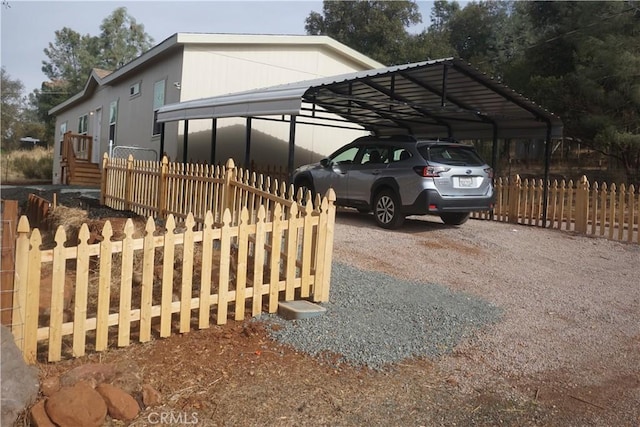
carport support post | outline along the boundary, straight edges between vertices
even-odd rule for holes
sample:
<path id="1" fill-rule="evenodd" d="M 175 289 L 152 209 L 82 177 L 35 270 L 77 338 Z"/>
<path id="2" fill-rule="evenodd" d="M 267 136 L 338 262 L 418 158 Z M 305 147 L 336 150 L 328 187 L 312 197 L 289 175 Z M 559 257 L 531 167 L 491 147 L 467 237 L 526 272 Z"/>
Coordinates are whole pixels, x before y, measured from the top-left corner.
<path id="1" fill-rule="evenodd" d="M 164 156 L 165 135 L 165 122 L 161 122 L 160 140 L 160 144 L 159 161 L 160 159 L 161 161 Z"/>
<path id="2" fill-rule="evenodd" d="M 494 176 L 498 176 L 498 139 L 497 135 L 498 129 L 497 125 L 494 121 L 493 126 L 493 130 L 492 153 L 492 161 L 491 168 L 492 166 L 494 172 Z"/>
<path id="3" fill-rule="evenodd" d="M 543 189 L 543 210 L 542 217 L 543 227 L 546 228 L 547 226 L 548 201 L 549 185 L 549 175 L 551 152 L 551 130 L 552 126 L 550 121 L 547 121 L 547 131 L 545 149 L 545 167 Z"/>
<path id="4" fill-rule="evenodd" d="M 290 182 L 293 173 L 294 167 L 295 143 L 296 124 L 296 120 L 297 116 L 293 114 L 290 119 L 289 139 L 288 162 L 288 172 L 289 180 Z"/>
<path id="5" fill-rule="evenodd" d="M 185 119 L 184 123 L 183 148 L 183 164 L 186 164 L 188 159 L 188 137 L 189 121 Z"/>
<path id="6" fill-rule="evenodd" d="M 251 117 L 247 117 L 246 122 L 246 142 L 245 151 L 244 168 L 248 171 L 250 167 L 250 160 L 251 138 L 251 133 L 252 119 Z"/>
<path id="7" fill-rule="evenodd" d="M 211 144 L 210 159 L 210 164 L 213 165 L 215 164 L 216 153 L 217 131 L 217 119 L 213 117 L 212 122 Z"/>

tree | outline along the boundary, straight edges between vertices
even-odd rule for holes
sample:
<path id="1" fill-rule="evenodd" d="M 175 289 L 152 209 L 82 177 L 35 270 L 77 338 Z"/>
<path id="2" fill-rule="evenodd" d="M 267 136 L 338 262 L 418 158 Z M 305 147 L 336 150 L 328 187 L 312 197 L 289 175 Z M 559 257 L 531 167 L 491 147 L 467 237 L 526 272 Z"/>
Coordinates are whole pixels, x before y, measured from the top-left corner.
<path id="1" fill-rule="evenodd" d="M 53 82 L 62 81 L 66 83 L 66 89 L 71 95 L 80 91 L 84 86 L 93 68 L 98 68 L 114 70 L 134 59 L 152 46 L 153 40 L 144 30 L 144 26 L 136 22 L 135 18 L 128 15 L 124 6 L 116 9 L 106 18 L 102 21 L 100 36 L 82 35 L 67 27 L 55 32 L 55 40 L 43 51 L 49 60 L 43 62 L 42 72 Z"/>
<path id="2" fill-rule="evenodd" d="M 366 55 L 380 62 L 388 65 L 411 62 L 410 58 L 416 55 L 415 40 L 405 29 L 411 25 L 423 22 L 415 2 L 403 0 L 397 1 L 370 1 L 366 0 L 350 1 L 325 1 L 323 3 L 323 14 L 312 11 L 306 19 L 305 29 L 308 35 L 327 35 Z"/>
<path id="3" fill-rule="evenodd" d="M 55 116 L 49 116 L 49 110 L 69 98 L 74 92 L 70 89 L 70 85 L 66 82 L 62 80 L 54 80 L 56 81 L 43 82 L 40 89 L 34 90 L 29 96 L 29 102 L 33 114 L 42 125 L 44 130 L 44 139 L 49 143 L 53 143 L 55 135 Z"/>
<path id="4" fill-rule="evenodd" d="M 442 0 L 436 0 L 431 12 L 431 23 L 424 37 L 427 50 L 463 58 L 498 79 L 502 78 L 505 66 L 513 57 L 518 48 L 518 41 L 521 36 L 522 29 L 515 26 L 512 17 L 513 2 L 505 1 L 490 1 L 470 2 L 463 8 L 456 2 L 449 2 Z"/>
<path id="5" fill-rule="evenodd" d="M 29 136 L 45 141 L 45 134 L 44 129 L 35 115 L 33 110 L 29 109 L 25 101 L 23 94 L 24 87 L 21 81 L 16 79 L 12 79 L 3 67 L 1 70 L 1 112 L 2 148 L 8 150 L 18 148 L 22 137 Z"/>
<path id="6" fill-rule="evenodd" d="M 528 4 L 528 10 L 531 21 L 540 31 L 538 43 L 529 50 L 524 63 L 530 74 L 529 84 L 525 88 L 527 93 L 561 116 L 565 126 L 565 135 L 578 139 L 585 145 L 617 160 L 625 170 L 629 181 L 640 180 L 640 72 L 640 11 L 628 2 L 545 2 Z"/>
<path id="7" fill-rule="evenodd" d="M 112 70 L 119 68 L 134 59 L 147 50 L 152 47 L 153 39 L 145 32 L 143 24 L 138 24 L 132 16 L 128 15 L 126 7 L 121 7 L 114 10 L 110 16 L 104 19 L 100 28 L 101 32 L 98 45 L 100 49 L 100 68 Z"/>
<path id="8" fill-rule="evenodd" d="M 29 97 L 38 117 L 45 123 L 47 139 L 51 141 L 55 134 L 55 118 L 49 116 L 48 111 L 83 89 L 93 68 L 114 70 L 133 60 L 152 46 L 153 40 L 144 30 L 144 26 L 127 14 L 127 8 L 119 7 L 102 21 L 100 36 L 82 35 L 67 27 L 55 32 L 55 41 L 50 43 L 44 52 L 48 59 L 42 62 L 42 71 L 49 78 L 49 82 L 43 82 L 40 89 L 33 92 Z"/>
<path id="9" fill-rule="evenodd" d="M 52 81 L 64 81 L 66 84 L 66 89 L 72 94 L 80 91 L 86 82 L 91 70 L 94 66 L 99 55 L 95 40 L 89 35 L 83 36 L 68 27 L 64 28 L 55 32 L 55 42 L 49 43 L 49 47 L 43 50 L 49 61 L 42 61 L 42 72 Z"/>
<path id="10" fill-rule="evenodd" d="M 20 80 L 13 80 L 2 66 L 1 71 L 1 112 L 2 149 L 6 149 L 15 148 L 18 144 L 17 142 L 19 138 L 17 127 L 20 122 L 20 116 L 24 106 L 23 95 L 24 86 Z"/>

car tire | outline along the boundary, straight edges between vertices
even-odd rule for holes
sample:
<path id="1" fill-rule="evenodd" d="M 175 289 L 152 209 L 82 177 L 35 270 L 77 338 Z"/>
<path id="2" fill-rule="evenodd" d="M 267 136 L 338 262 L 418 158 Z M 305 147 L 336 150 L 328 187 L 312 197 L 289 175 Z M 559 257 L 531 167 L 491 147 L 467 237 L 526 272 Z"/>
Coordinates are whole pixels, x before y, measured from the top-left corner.
<path id="1" fill-rule="evenodd" d="M 377 193 L 374 198 L 373 211 L 376 222 L 381 228 L 394 229 L 400 227 L 403 223 L 405 218 L 402 212 L 399 200 L 395 193 L 387 189 L 385 189 Z"/>
<path id="2" fill-rule="evenodd" d="M 470 213 L 466 212 L 452 212 L 448 213 L 444 213 L 440 215 L 441 220 L 448 225 L 461 225 L 465 223 L 470 218 Z"/>
<path id="3" fill-rule="evenodd" d="M 307 191 L 310 191 L 313 198 L 315 195 L 315 190 L 314 190 L 312 182 L 307 178 L 302 178 L 295 182 L 296 198 L 300 188 L 303 192 L 303 199 L 306 197 Z"/>

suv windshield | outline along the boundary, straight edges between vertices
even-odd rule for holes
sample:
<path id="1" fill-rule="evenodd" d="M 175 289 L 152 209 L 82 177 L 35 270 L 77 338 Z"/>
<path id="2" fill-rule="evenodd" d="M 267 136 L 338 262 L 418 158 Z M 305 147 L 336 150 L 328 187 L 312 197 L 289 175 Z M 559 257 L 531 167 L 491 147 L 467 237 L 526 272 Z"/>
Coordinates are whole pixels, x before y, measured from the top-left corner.
<path id="1" fill-rule="evenodd" d="M 428 144 L 418 146 L 418 150 L 424 159 L 430 162 L 454 166 L 482 166 L 485 162 L 478 156 L 473 147 L 461 145 L 426 145 Z"/>

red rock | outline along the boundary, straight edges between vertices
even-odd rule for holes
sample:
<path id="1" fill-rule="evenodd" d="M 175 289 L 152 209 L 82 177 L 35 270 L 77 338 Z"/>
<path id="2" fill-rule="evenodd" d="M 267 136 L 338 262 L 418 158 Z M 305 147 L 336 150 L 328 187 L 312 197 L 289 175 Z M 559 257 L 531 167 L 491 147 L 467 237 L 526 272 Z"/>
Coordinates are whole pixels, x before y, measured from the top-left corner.
<path id="1" fill-rule="evenodd" d="M 132 396 L 121 389 L 110 384 L 101 384 L 95 389 L 103 398 L 107 406 L 108 413 L 113 419 L 126 421 L 130 421 L 136 418 L 140 410 L 140 408 L 137 402 Z"/>
<path id="2" fill-rule="evenodd" d="M 104 423 L 107 412 L 107 407 L 105 402 L 102 397 L 88 382 L 80 381 L 73 386 L 67 387 L 63 387 L 46 400 L 45 407 L 47 413 L 52 421 L 60 426 L 69 426 L 98 427 Z"/>
<path id="3" fill-rule="evenodd" d="M 99 384 L 105 382 L 110 382 L 117 376 L 117 370 L 115 366 L 110 364 L 88 363 L 89 364 L 81 365 L 63 374 L 60 380 L 62 386 L 71 386 L 81 381 L 89 382 L 94 388 Z"/>
<path id="4" fill-rule="evenodd" d="M 61 386 L 60 377 L 56 376 L 52 376 L 54 377 L 49 377 L 44 379 L 41 384 L 41 390 L 44 396 L 48 397 L 60 390 Z"/>
<path id="5" fill-rule="evenodd" d="M 145 407 L 150 407 L 159 405 L 161 402 L 161 396 L 159 392 L 149 384 L 142 384 L 142 400 Z"/>
<path id="6" fill-rule="evenodd" d="M 36 427 L 56 427 L 49 417 L 45 409 L 45 401 L 40 399 L 31 409 L 30 414 L 31 420 L 31 424 Z"/>

